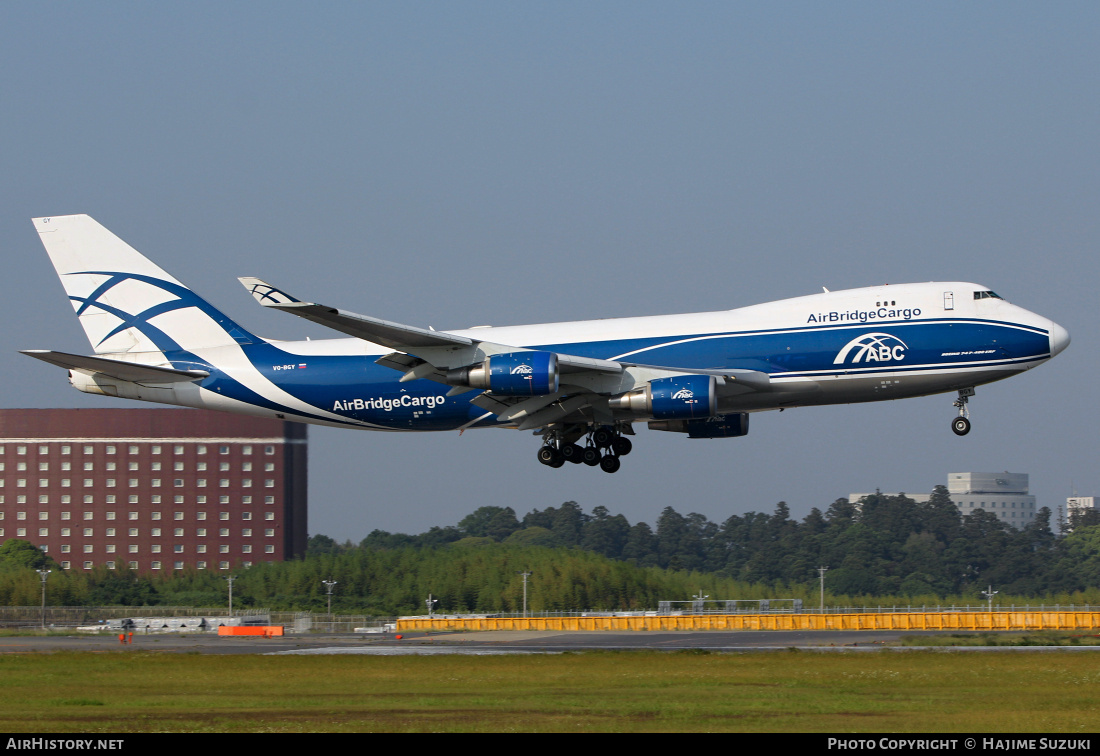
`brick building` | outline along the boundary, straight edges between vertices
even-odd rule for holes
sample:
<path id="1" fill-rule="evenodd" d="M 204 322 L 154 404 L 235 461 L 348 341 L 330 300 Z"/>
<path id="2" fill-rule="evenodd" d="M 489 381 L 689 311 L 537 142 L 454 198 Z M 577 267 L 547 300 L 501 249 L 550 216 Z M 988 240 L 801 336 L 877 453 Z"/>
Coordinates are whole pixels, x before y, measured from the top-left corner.
<path id="1" fill-rule="evenodd" d="M 307 540 L 307 446 L 305 425 L 284 421 L 189 409 L 1 409 L 0 414 L 0 541 L 20 537 L 43 549 L 65 569 L 115 568 L 124 564 L 144 572 L 190 568 L 220 570 L 302 555 Z"/>

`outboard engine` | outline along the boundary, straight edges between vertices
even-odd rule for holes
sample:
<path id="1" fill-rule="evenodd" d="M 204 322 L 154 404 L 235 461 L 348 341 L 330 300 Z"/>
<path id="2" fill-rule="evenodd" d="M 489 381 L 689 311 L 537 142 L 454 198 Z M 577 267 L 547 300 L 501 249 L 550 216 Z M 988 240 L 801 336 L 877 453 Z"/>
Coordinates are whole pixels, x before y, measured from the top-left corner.
<path id="1" fill-rule="evenodd" d="M 749 413 L 732 413 L 700 420 L 664 420 L 652 421 L 648 423 L 648 429 L 683 433 L 687 433 L 690 438 L 718 438 L 737 437 L 747 435 L 749 427 Z"/>

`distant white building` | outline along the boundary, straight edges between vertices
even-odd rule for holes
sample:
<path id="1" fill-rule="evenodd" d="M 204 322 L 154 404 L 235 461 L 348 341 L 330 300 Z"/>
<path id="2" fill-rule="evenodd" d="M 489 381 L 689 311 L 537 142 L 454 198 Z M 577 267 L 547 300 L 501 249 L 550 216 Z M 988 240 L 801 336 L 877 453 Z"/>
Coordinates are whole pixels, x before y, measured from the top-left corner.
<path id="1" fill-rule="evenodd" d="M 1034 520 L 1037 509 L 1035 496 L 1029 495 L 1029 474 L 1003 472 L 997 473 L 971 472 L 948 473 L 947 488 L 952 500 L 964 516 L 981 509 L 996 515 L 1000 520 L 1017 528 L 1021 528 Z M 932 494 L 921 494 L 905 493 L 907 497 L 917 502 L 928 502 Z M 863 497 L 874 495 L 866 493 L 854 493 L 849 496 L 849 502 L 858 503 Z M 884 493 L 888 496 L 896 496 L 896 493 Z M 1092 497 L 1075 497 L 1083 500 Z"/>
<path id="2" fill-rule="evenodd" d="M 1067 497 L 1066 511 L 1071 513 L 1076 510 L 1093 510 L 1097 509 L 1097 497 L 1089 497 L 1076 496 L 1072 497 Z"/>

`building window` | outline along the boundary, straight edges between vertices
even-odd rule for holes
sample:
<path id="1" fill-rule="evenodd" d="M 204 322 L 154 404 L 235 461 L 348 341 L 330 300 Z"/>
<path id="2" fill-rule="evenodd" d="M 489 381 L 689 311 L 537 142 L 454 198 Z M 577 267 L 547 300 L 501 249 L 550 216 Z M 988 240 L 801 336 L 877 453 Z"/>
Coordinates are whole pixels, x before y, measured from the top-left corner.
<path id="1" fill-rule="evenodd" d="M 131 553 L 138 553 L 139 549 L 137 545 L 129 545 L 128 548 L 128 552 Z"/>
<path id="2" fill-rule="evenodd" d="M 155 511 L 151 513 L 151 519 L 155 521 L 157 521 L 161 520 L 161 514 L 159 511 Z"/>
<path id="3" fill-rule="evenodd" d="M 40 528 L 38 532 L 39 537 L 48 537 L 48 528 Z"/>
<path id="4" fill-rule="evenodd" d="M 219 545 L 219 553 L 229 553 L 229 546 L 227 545 Z"/>
<path id="5" fill-rule="evenodd" d="M 275 533 L 273 528 L 269 528 L 265 529 L 264 534 L 267 537 L 274 537 Z"/>
<path id="6" fill-rule="evenodd" d="M 89 511 L 85 511 L 83 514 L 83 518 L 85 521 L 89 521 L 93 519 L 93 512 Z"/>
<path id="7" fill-rule="evenodd" d="M 84 561 L 83 564 L 83 569 L 87 570 L 91 570 L 92 568 L 93 563 L 90 561 Z"/>
<path id="8" fill-rule="evenodd" d="M 129 536 L 132 537 L 138 537 L 139 535 L 139 529 L 137 528 L 130 528 L 128 531 Z"/>
<path id="9" fill-rule="evenodd" d="M 229 453 L 229 446 L 227 445 L 223 445 L 219 446 L 219 454 L 224 455 L 230 454 Z"/>
<path id="10" fill-rule="evenodd" d="M 242 553 L 251 553 L 252 549 L 251 545 L 243 545 L 242 548 Z"/>
<path id="11" fill-rule="evenodd" d="M 181 444 L 175 444 L 173 450 L 174 454 L 184 454 L 184 446 Z"/>
<path id="12" fill-rule="evenodd" d="M 161 551 L 161 547 L 159 544 L 155 544 L 151 546 L 151 552 L 154 553 L 160 553 Z"/>
<path id="13" fill-rule="evenodd" d="M 70 553 L 71 549 L 70 545 L 66 544 L 62 544 L 64 545 L 61 545 L 61 552 L 64 553 Z"/>
<path id="14" fill-rule="evenodd" d="M 274 455 L 275 451 L 275 447 L 272 445 L 266 445 L 264 448 L 264 453 L 267 455 Z"/>
<path id="15" fill-rule="evenodd" d="M 206 529 L 204 528 L 198 528 L 196 532 L 197 537 L 206 537 L 207 533 Z"/>
<path id="16" fill-rule="evenodd" d="M 161 569 L 161 562 L 159 561 L 153 561 L 151 564 L 151 568 L 155 570 L 157 570 Z"/>
<path id="17" fill-rule="evenodd" d="M 71 567 L 71 563 L 68 561 L 62 561 L 61 564 L 61 568 L 64 570 L 69 570 Z"/>
<path id="18" fill-rule="evenodd" d="M 180 511 L 173 512 L 173 519 L 181 522 L 184 518 L 184 512 Z"/>
<path id="19" fill-rule="evenodd" d="M 206 512 L 202 511 L 196 513 L 196 519 L 200 521 L 205 521 L 206 519 Z"/>
<path id="20" fill-rule="evenodd" d="M 273 554 L 275 550 L 273 545 L 265 545 L 264 549 L 264 553 L 271 554 Z"/>
<path id="21" fill-rule="evenodd" d="M 229 568 L 229 562 L 227 561 L 220 561 L 219 564 L 219 569 L 224 570 L 228 570 Z"/>
<path id="22" fill-rule="evenodd" d="M 110 537 L 114 537 L 116 534 L 116 529 L 114 528 L 107 528 L 106 531 L 106 536 Z"/>
<path id="23" fill-rule="evenodd" d="M 229 518 L 229 513 L 227 512 L 220 512 L 219 515 L 219 519 L 222 520 L 228 520 Z"/>
<path id="24" fill-rule="evenodd" d="M 111 554 L 115 553 L 116 549 L 115 545 L 111 544 L 113 545 L 108 545 L 104 548 L 106 548 L 106 553 L 110 553 Z"/>
<path id="25" fill-rule="evenodd" d="M 229 487 L 230 481 L 227 479 L 219 479 L 219 486 L 222 487 Z"/>
<path id="26" fill-rule="evenodd" d="M 39 513 L 39 520 L 48 520 L 48 512 L 42 511 L 40 512 Z"/>
<path id="27" fill-rule="evenodd" d="M 161 446 L 159 445 L 152 445 L 151 448 L 151 454 L 160 454 L 161 452 Z"/>
<path id="28" fill-rule="evenodd" d="M 128 480 L 128 483 L 129 487 L 138 487 L 139 485 L 139 480 L 137 479 L 132 478 Z"/>
<path id="29" fill-rule="evenodd" d="M 84 528 L 83 531 L 83 536 L 86 537 L 93 537 L 93 529 L 91 528 Z"/>
<path id="30" fill-rule="evenodd" d="M 139 519 L 139 513 L 134 511 L 132 511 L 128 513 L 128 519 L 132 521 L 135 521 Z"/>
<path id="31" fill-rule="evenodd" d="M 93 545 L 89 544 L 85 544 L 83 547 L 83 552 L 86 553 L 93 553 Z"/>
<path id="32" fill-rule="evenodd" d="M 243 512 L 242 515 L 242 519 L 246 521 L 248 521 L 252 519 L 252 513 L 250 512 Z"/>
<path id="33" fill-rule="evenodd" d="M 176 553 L 184 553 L 184 546 L 178 544 L 173 546 L 173 552 Z"/>
<path id="34" fill-rule="evenodd" d="M 207 549 L 206 545 L 205 544 L 201 544 L 196 547 L 197 553 L 204 554 L 206 553 Z"/>
<path id="35" fill-rule="evenodd" d="M 229 532 L 228 528 L 223 528 L 219 529 L 219 536 L 222 537 L 227 537 L 229 536 Z"/>
<path id="36" fill-rule="evenodd" d="M 112 454 L 112 455 L 116 453 L 116 447 L 113 445 L 107 445 L 105 450 L 106 454 Z"/>
<path id="37" fill-rule="evenodd" d="M 151 531 L 151 536 L 154 537 L 160 537 L 161 535 L 161 529 L 159 528 L 152 528 Z"/>
<path id="38" fill-rule="evenodd" d="M 131 454 L 135 454 L 139 453 L 139 447 L 136 445 L 129 445 L 128 448 L 128 453 Z"/>
<path id="39" fill-rule="evenodd" d="M 173 531 L 175 537 L 183 537 L 184 535 L 184 530 L 181 528 L 175 528 Z"/>
<path id="40" fill-rule="evenodd" d="M 173 466 L 174 470 L 178 471 L 182 471 L 185 469 L 184 462 L 180 461 L 176 461 Z"/>
<path id="41" fill-rule="evenodd" d="M 182 479 L 174 479 L 173 483 L 175 487 L 183 487 L 184 485 L 184 480 Z"/>
<path id="42" fill-rule="evenodd" d="M 205 444 L 199 444 L 196 448 L 196 453 L 202 455 L 207 454 L 207 448 Z"/>

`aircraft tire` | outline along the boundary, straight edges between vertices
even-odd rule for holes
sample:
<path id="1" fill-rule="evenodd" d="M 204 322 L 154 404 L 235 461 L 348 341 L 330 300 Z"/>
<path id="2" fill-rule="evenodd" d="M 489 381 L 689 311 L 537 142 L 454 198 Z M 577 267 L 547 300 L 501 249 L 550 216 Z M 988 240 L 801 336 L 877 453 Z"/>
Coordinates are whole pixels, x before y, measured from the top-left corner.
<path id="1" fill-rule="evenodd" d="M 597 447 L 604 448 L 611 445 L 615 437 L 614 432 L 605 426 L 601 426 L 600 428 L 597 428 L 593 434 L 593 442 Z"/>
<path id="2" fill-rule="evenodd" d="M 971 424 L 968 418 L 960 416 L 956 418 L 952 421 L 952 430 L 956 435 L 961 436 L 968 434 L 971 428 Z"/>
<path id="3" fill-rule="evenodd" d="M 582 455 L 582 461 L 589 466 L 595 466 L 601 464 L 602 455 L 597 447 L 591 446 L 583 448 Z"/>
<path id="4" fill-rule="evenodd" d="M 632 449 L 632 442 L 627 437 L 619 436 L 612 441 L 611 448 L 617 456 L 624 456 L 630 453 Z"/>
<path id="5" fill-rule="evenodd" d="M 576 444 L 564 444 L 560 451 L 566 461 L 576 464 L 582 463 L 583 448 Z"/>
<path id="6" fill-rule="evenodd" d="M 600 466 L 603 471 L 609 473 L 614 473 L 618 471 L 621 465 L 621 463 L 618 457 L 613 455 L 606 455 L 600 461 Z"/>
<path id="7" fill-rule="evenodd" d="M 538 450 L 537 457 L 539 462 L 545 465 L 552 466 L 556 458 L 560 457 L 560 452 L 552 447 L 550 446 L 543 446 Z"/>

